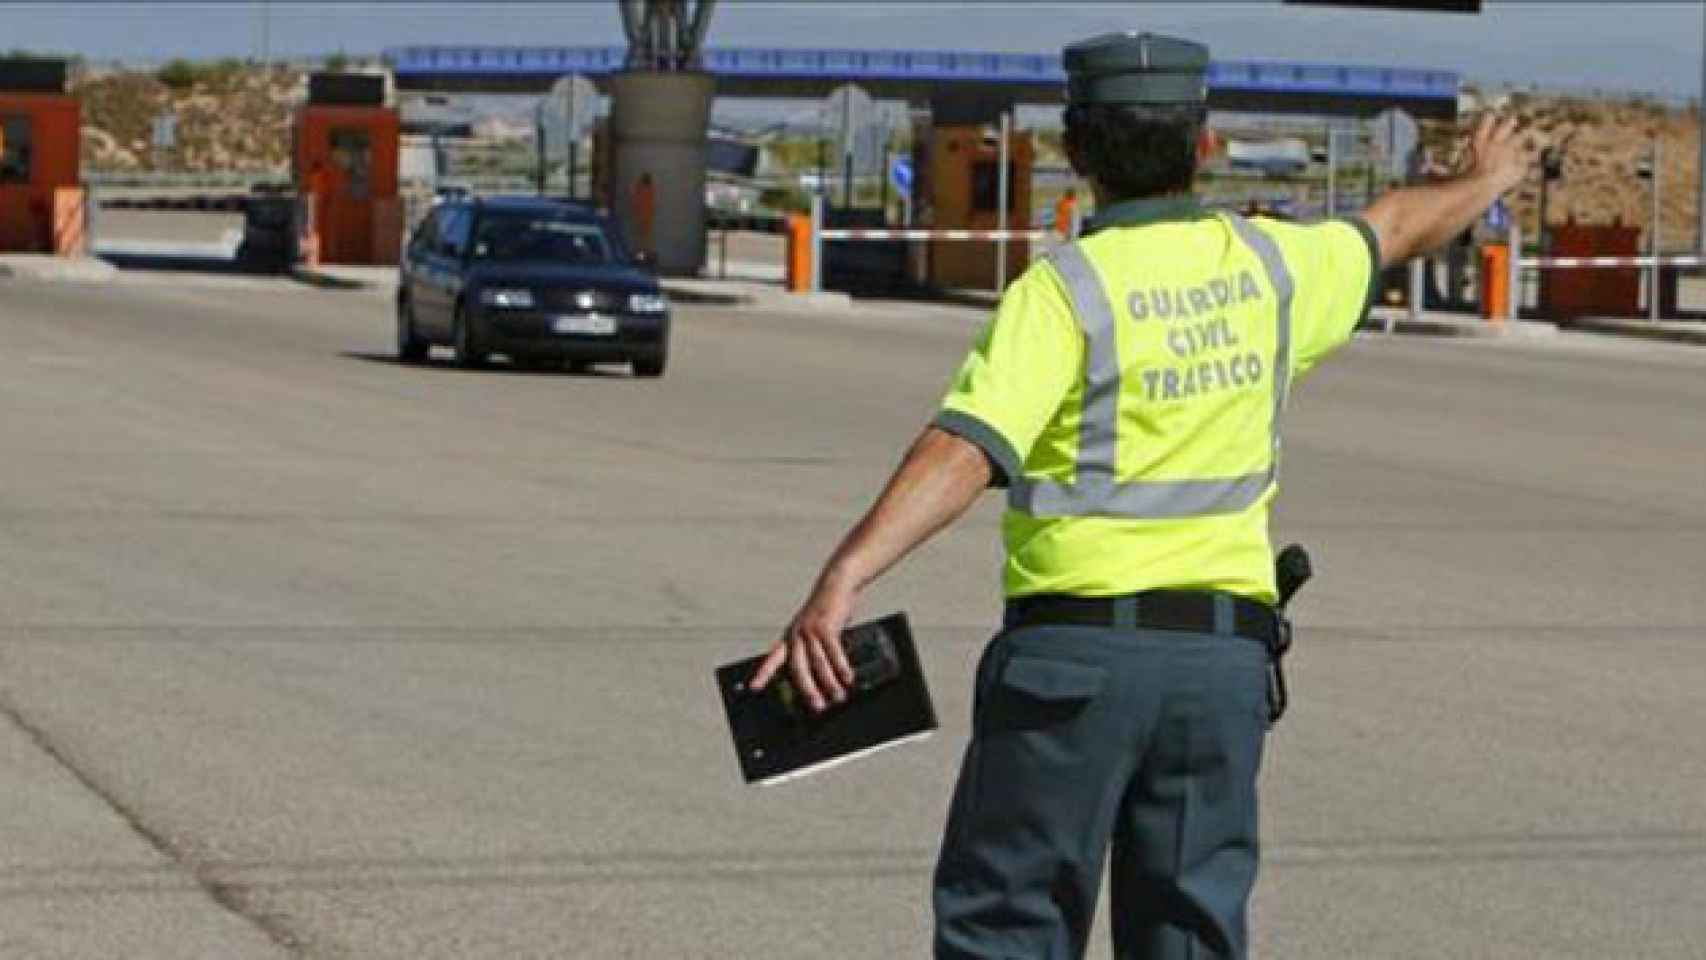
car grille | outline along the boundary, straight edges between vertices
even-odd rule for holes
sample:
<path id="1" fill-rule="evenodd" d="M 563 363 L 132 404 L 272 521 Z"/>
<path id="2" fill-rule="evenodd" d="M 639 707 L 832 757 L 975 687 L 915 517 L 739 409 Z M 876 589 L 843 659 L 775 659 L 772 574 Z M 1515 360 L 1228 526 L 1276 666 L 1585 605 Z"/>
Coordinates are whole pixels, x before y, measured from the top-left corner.
<path id="1" fill-rule="evenodd" d="M 546 297 L 547 307 L 557 311 L 587 311 L 610 312 L 617 310 L 620 305 L 620 298 L 615 294 L 600 290 L 581 290 L 566 289 L 550 291 Z"/>

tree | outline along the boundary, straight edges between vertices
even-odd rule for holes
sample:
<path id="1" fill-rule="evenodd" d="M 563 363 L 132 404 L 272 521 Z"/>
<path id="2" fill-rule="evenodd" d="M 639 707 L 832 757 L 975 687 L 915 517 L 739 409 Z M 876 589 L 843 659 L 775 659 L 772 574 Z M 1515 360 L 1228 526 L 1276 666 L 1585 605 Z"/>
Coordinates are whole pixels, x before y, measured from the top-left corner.
<path id="1" fill-rule="evenodd" d="M 190 61 L 182 59 L 174 59 L 166 64 L 157 72 L 156 77 L 161 83 L 175 91 L 181 92 L 190 89 L 200 78 L 201 71 Z"/>

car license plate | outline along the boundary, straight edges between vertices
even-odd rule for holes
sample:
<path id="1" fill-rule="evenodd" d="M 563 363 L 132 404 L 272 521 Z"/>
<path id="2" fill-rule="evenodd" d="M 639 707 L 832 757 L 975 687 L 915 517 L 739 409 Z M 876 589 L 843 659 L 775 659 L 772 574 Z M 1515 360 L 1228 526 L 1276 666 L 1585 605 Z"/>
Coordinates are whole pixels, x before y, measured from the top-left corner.
<path id="1" fill-rule="evenodd" d="M 566 316 L 554 318 L 553 331 L 559 334 L 571 334 L 609 336 L 617 333 L 617 320 L 614 316 L 599 314 L 589 314 L 578 316 Z"/>

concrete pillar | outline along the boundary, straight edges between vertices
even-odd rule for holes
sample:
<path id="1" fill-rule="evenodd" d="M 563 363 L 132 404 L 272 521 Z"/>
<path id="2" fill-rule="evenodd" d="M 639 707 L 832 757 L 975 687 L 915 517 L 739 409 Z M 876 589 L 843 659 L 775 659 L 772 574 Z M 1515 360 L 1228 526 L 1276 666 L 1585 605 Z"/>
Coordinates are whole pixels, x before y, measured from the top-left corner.
<path id="1" fill-rule="evenodd" d="M 706 235 L 704 190 L 706 177 L 708 121 L 715 90 L 714 77 L 701 73 L 624 72 L 610 76 L 612 109 L 609 126 L 613 163 L 610 195 L 613 212 L 631 244 L 638 248 L 649 246 L 657 256 L 659 272 L 672 276 L 695 276 L 704 264 Z M 641 185 L 649 177 L 650 189 Z"/>

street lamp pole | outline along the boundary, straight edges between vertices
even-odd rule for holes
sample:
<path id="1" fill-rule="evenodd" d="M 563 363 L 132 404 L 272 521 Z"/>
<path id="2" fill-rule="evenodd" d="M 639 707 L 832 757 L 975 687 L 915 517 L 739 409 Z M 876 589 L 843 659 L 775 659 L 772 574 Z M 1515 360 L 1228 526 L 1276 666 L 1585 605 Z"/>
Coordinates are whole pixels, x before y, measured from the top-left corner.
<path id="1" fill-rule="evenodd" d="M 1700 8 L 1702 12 L 1702 43 L 1701 48 L 1702 80 L 1701 94 L 1697 106 L 1700 123 L 1698 128 L 1701 132 L 1698 157 L 1700 178 L 1699 189 L 1699 206 L 1697 216 L 1697 252 L 1706 257 L 1706 4 Z"/>
<path id="2" fill-rule="evenodd" d="M 1652 147 L 1651 170 L 1651 195 L 1652 207 L 1649 250 L 1652 260 L 1649 278 L 1649 319 L 1656 323 L 1660 318 L 1660 300 L 1661 272 L 1659 268 L 1662 188 L 1661 184 L 1662 140 L 1655 135 Z"/>
<path id="3" fill-rule="evenodd" d="M 1330 120 L 1327 126 L 1327 176 L 1326 199 L 1326 216 L 1330 218 L 1335 217 L 1337 210 L 1337 130 Z"/>
<path id="4" fill-rule="evenodd" d="M 1539 206 L 1539 225 L 1540 253 L 1543 257 L 1549 252 L 1547 223 L 1549 210 L 1550 169 L 1552 161 L 1552 148 L 1547 148 L 1542 154 L 1542 176 L 1540 185 Z"/>

